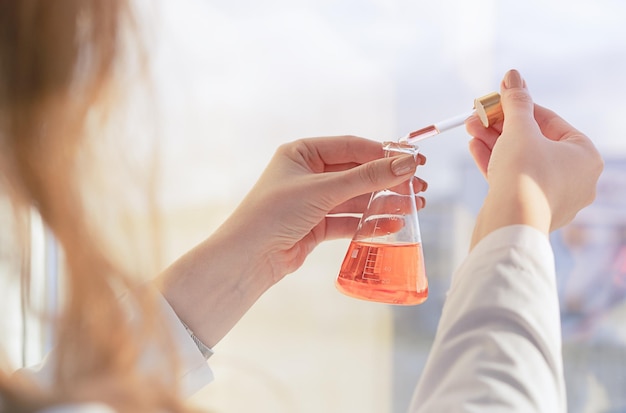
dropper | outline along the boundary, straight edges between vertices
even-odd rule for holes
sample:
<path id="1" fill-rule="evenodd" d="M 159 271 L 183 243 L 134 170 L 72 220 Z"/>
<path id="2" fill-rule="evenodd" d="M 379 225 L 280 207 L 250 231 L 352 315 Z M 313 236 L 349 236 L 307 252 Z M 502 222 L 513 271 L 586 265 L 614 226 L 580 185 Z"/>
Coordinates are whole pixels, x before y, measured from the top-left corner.
<path id="1" fill-rule="evenodd" d="M 432 124 L 411 132 L 398 140 L 398 142 L 411 144 L 413 145 L 425 139 L 439 134 L 464 124 L 467 119 L 475 114 L 478 116 L 484 126 L 488 127 L 503 119 L 503 115 L 500 103 L 500 94 L 493 92 L 474 100 L 474 109 L 467 113 L 460 115 Z"/>

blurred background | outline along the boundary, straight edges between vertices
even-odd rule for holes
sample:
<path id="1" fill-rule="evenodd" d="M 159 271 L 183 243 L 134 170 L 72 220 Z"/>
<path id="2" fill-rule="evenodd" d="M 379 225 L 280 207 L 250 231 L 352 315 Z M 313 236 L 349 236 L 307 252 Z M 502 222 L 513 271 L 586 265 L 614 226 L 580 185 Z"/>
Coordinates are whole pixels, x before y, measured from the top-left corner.
<path id="1" fill-rule="evenodd" d="M 582 211 L 572 224 L 553 235 L 562 308 L 563 338 L 569 412 L 626 412 L 626 136 L 623 120 L 626 116 L 626 3 L 619 0 L 437 1 L 399 0 L 162 0 L 140 3 L 151 28 L 150 61 L 158 119 L 146 127 L 138 116 L 133 127 L 139 151 L 153 139 L 158 140 L 161 164 L 159 198 L 164 218 L 165 264 L 211 234 L 250 189 L 279 144 L 302 137 L 353 134 L 383 141 L 472 109 L 473 99 L 499 89 L 500 78 L 512 67 L 521 71 L 536 102 L 556 111 L 593 139 L 607 161 L 595 204 Z M 356 301 L 338 294 L 333 284 L 350 240 L 331 241 L 316 248 L 301 269 L 268 292 L 217 347 L 210 362 L 217 380 L 194 397 L 194 404 L 217 411 L 405 413 L 429 350 L 451 276 L 467 252 L 472 223 L 487 188 L 467 151 L 468 136 L 462 127 L 425 141 L 419 146 L 429 162 L 417 172 L 429 183 L 426 208 L 419 213 L 430 293 L 427 303 L 411 308 Z M 47 296 L 44 305 L 56 306 L 58 262 L 54 242 L 34 218 L 31 269 L 41 277 L 35 293 Z M 14 302 L 4 303 L 17 315 L 7 331 L 13 341 L 14 357 L 27 364 L 37 361 L 50 341 L 49 334 L 20 316 L 19 294 Z"/>

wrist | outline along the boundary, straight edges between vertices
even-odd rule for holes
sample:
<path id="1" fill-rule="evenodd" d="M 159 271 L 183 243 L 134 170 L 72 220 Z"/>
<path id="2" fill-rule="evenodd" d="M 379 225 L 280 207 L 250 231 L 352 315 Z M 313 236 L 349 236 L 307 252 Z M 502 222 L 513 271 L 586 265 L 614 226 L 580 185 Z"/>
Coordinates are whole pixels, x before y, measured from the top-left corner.
<path id="1" fill-rule="evenodd" d="M 183 322 L 203 344 L 209 347 L 215 346 L 253 304 L 273 284 L 259 269 L 260 265 L 247 241 L 230 235 L 229 231 L 219 231 L 180 258 L 162 273 L 157 280 L 157 284 L 165 298 Z"/>
<path id="2" fill-rule="evenodd" d="M 522 178 L 517 185 L 511 185 L 491 186 L 489 191 L 477 218 L 471 243 L 472 247 L 488 234 L 499 228 L 512 225 L 526 225 L 534 228 L 547 235 L 550 231 L 551 223 L 551 208 L 543 192 L 533 180 Z"/>

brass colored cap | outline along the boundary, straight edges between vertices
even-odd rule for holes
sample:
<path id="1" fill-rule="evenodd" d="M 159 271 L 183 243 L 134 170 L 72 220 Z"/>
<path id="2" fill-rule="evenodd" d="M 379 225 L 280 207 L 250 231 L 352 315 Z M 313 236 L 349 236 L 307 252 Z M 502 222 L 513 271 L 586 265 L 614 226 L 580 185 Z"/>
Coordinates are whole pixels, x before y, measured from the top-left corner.
<path id="1" fill-rule="evenodd" d="M 476 99 L 474 102 L 474 108 L 482 123 L 486 127 L 488 127 L 499 121 L 502 121 L 504 117 L 503 114 L 500 102 L 500 94 L 493 92 L 489 94 Z"/>

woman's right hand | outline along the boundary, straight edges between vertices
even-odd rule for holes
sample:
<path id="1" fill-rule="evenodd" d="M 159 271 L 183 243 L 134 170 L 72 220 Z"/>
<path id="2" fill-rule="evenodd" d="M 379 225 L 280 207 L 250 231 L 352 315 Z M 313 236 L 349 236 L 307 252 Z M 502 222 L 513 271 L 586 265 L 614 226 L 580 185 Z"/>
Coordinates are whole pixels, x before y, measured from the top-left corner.
<path id="1" fill-rule="evenodd" d="M 489 191 L 477 221 L 473 245 L 490 232 L 500 227 L 515 224 L 530 225 L 546 233 L 565 225 L 573 219 L 579 210 L 590 204 L 595 197 L 596 184 L 603 168 L 603 160 L 590 139 L 550 110 L 534 104 L 524 81 L 516 70 L 510 70 L 505 76 L 501 85 L 501 102 L 505 120 L 485 129 L 477 118 L 471 118 L 466 125 L 468 132 L 474 137 L 470 142 L 470 151 L 478 167 L 489 183 Z"/>

